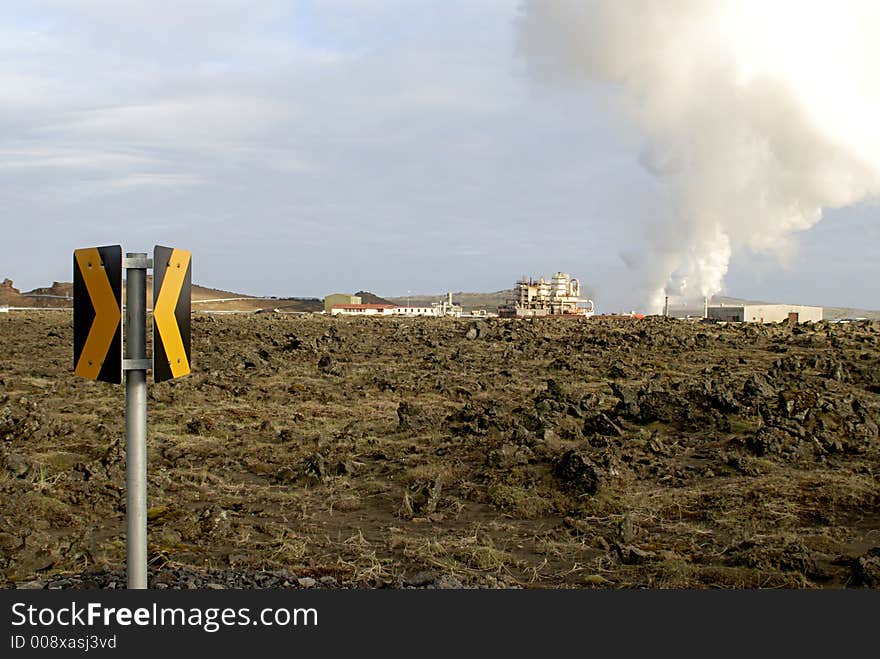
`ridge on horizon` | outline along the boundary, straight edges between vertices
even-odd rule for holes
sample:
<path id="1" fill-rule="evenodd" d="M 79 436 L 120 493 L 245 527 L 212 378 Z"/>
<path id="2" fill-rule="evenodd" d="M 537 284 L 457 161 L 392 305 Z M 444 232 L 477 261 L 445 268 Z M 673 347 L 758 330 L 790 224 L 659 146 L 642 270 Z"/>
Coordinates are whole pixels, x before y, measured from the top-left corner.
<path id="1" fill-rule="evenodd" d="M 199 308 L 205 310 L 232 310 L 231 302 L 237 302 L 235 310 L 257 310 L 269 308 L 281 308 L 299 311 L 320 311 L 323 298 L 329 291 L 320 296 L 263 296 L 192 284 L 193 302 L 200 303 Z M 0 280 L 0 305 L 15 307 L 53 307 L 62 308 L 72 303 L 72 282 L 55 281 L 49 286 L 44 286 L 25 291 L 15 288 L 13 279 L 7 277 Z M 489 292 L 452 292 L 454 299 L 467 309 L 492 308 L 505 302 L 513 293 L 512 288 Z M 401 296 L 385 296 L 360 289 L 357 294 L 365 294 L 371 298 L 381 299 L 394 304 L 429 304 L 446 298 L 448 292 L 432 294 L 417 293 Z M 852 307 L 813 305 L 822 306 L 825 318 L 860 317 L 880 319 L 880 310 Z M 741 304 L 772 304 L 777 302 L 724 295 L 712 296 L 712 303 L 736 305 Z M 152 296 L 152 275 L 147 275 L 148 298 Z M 271 300 L 271 305 L 264 303 Z"/>

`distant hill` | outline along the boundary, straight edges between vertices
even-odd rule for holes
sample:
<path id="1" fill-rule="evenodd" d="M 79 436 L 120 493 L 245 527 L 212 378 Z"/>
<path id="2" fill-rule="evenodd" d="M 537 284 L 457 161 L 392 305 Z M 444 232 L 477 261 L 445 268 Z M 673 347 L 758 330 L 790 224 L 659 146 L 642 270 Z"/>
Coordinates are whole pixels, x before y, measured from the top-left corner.
<path id="1" fill-rule="evenodd" d="M 273 310 L 293 312 L 320 312 L 323 308 L 322 301 L 317 298 L 289 297 L 261 297 L 242 294 L 220 289 L 215 289 L 193 284 L 191 290 L 192 310 L 197 311 L 248 311 Z M 147 288 L 148 300 L 152 300 L 152 277 L 148 275 Z"/>
<path id="2" fill-rule="evenodd" d="M 835 307 L 823 307 L 823 319 L 830 320 L 845 318 L 864 318 L 872 320 L 880 320 L 880 310 L 869 310 L 853 308 Z"/>
<path id="3" fill-rule="evenodd" d="M 393 305 L 397 303 L 378 296 L 370 292 L 364 291 L 359 291 L 353 295 L 361 298 L 361 304 L 389 304 Z"/>
<path id="4" fill-rule="evenodd" d="M 301 298 L 257 297 L 193 284 L 191 288 L 192 307 L 194 311 L 256 311 L 264 309 L 277 309 L 281 311 L 314 312 L 322 310 L 322 301 L 317 298 Z M 54 282 L 51 287 L 41 287 L 25 293 L 14 287 L 14 282 L 10 279 L 4 279 L 0 284 L 0 305 L 14 307 L 36 307 L 69 308 L 73 307 L 73 285 L 69 282 Z M 147 306 L 152 307 L 153 292 L 152 285 L 152 275 L 147 275 Z M 123 300 L 125 295 L 123 287 Z"/>
<path id="5" fill-rule="evenodd" d="M 63 308 L 72 306 L 72 283 L 54 282 L 52 286 L 39 288 L 23 293 L 18 289 L 14 287 L 14 282 L 8 278 L 0 282 L 0 305 L 14 307 L 42 307 Z"/>

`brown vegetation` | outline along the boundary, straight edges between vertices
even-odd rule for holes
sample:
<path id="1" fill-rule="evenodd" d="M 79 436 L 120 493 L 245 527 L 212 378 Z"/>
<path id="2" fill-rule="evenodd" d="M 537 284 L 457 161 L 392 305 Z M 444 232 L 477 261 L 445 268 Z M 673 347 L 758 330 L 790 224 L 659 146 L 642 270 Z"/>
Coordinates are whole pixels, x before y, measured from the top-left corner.
<path id="1" fill-rule="evenodd" d="M 879 587 L 880 583 L 880 436 L 880 323 L 802 326 L 707 325 L 651 317 L 643 321 L 551 320 L 353 319 L 269 314 L 226 316 L 193 316 L 194 374 L 149 388 L 149 550 L 152 584 L 175 570 L 241 584 L 236 575 L 284 572 L 295 585 L 335 582 L 360 586 L 417 585 L 625 588 Z M 124 388 L 78 379 L 71 374 L 71 319 L 65 311 L 0 316 L 0 583 L 59 580 L 92 571 L 119 575 L 125 560 Z"/>

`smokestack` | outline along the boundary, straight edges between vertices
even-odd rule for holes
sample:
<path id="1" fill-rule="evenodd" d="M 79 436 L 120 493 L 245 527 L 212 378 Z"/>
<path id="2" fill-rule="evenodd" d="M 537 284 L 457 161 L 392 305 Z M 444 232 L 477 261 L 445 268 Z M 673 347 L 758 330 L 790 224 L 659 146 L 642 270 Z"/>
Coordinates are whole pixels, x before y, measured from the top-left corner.
<path id="1" fill-rule="evenodd" d="M 664 302 L 663 315 L 664 317 L 668 317 L 668 296 L 665 296 Z"/>
<path id="2" fill-rule="evenodd" d="M 709 315 L 708 311 L 709 305 L 709 297 L 705 295 L 704 300 L 704 312 L 703 317 L 704 319 L 708 319 Z"/>
<path id="3" fill-rule="evenodd" d="M 451 307 L 453 303 L 453 301 L 452 293 L 448 291 L 448 303 Z"/>

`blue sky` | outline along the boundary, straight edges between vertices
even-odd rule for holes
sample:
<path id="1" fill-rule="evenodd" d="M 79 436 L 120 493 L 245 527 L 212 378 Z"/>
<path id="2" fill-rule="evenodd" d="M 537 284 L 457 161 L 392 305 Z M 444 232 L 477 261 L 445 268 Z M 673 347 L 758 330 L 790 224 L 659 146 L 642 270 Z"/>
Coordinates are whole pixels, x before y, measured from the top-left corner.
<path id="1" fill-rule="evenodd" d="M 322 296 L 333 291 L 370 290 L 384 295 L 500 290 L 521 276 L 567 271 L 591 288 L 600 311 L 637 309 L 642 301 L 622 256 L 645 247 L 642 228 L 662 202 L 662 190 L 638 162 L 643 144 L 613 113 L 609 88 L 562 89 L 533 80 L 518 44 L 519 5 L 515 0 L 421 1 L 330 0 L 299 2 L 57 0 L 3 3 L 0 9 L 0 219 L 6 239 L 0 246 L 0 273 L 24 290 L 71 278 L 71 252 L 77 247 L 121 243 L 126 251 L 150 251 L 155 243 L 191 249 L 196 283 L 254 294 Z M 877 205 L 832 211 L 814 229 L 797 236 L 797 248 L 784 264 L 765 256 L 736 253 L 725 285 L 728 294 L 756 299 L 880 308 Z"/>

